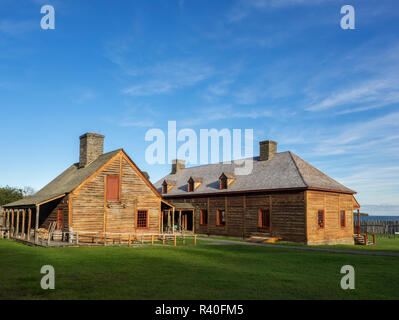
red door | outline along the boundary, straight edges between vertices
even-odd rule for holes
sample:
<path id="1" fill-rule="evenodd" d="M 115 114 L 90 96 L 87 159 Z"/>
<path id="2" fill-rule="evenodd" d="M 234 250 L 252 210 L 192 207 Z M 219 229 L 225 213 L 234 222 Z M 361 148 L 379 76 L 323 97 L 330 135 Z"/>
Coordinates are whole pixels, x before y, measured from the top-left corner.
<path id="1" fill-rule="evenodd" d="M 58 208 L 57 215 L 57 230 L 62 230 L 63 228 L 63 210 L 59 209 Z"/>

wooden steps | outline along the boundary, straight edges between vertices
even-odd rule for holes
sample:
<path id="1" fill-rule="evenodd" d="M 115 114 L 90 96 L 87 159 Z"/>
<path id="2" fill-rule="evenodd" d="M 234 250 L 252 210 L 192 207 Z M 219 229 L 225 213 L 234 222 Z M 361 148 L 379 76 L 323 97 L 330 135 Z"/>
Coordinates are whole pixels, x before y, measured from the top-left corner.
<path id="1" fill-rule="evenodd" d="M 367 241 L 365 241 L 365 239 L 364 235 L 358 234 L 354 234 L 354 240 L 356 245 L 374 245 L 373 241 L 372 241 L 371 237 L 367 237 Z"/>
<path id="2" fill-rule="evenodd" d="M 249 237 L 244 240 L 244 241 L 248 242 L 259 243 L 273 243 L 281 239 L 280 237 L 277 237 L 273 235 L 270 233 L 251 233 Z"/>

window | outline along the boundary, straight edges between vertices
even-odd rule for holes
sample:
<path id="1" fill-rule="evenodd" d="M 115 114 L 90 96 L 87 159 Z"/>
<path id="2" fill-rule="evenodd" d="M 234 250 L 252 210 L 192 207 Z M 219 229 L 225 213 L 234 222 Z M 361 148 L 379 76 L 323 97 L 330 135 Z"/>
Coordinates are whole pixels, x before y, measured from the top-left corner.
<path id="1" fill-rule="evenodd" d="M 220 189 L 222 190 L 227 189 L 227 178 L 223 177 L 221 178 L 220 179 Z"/>
<path id="2" fill-rule="evenodd" d="M 346 225 L 346 215 L 344 210 L 343 210 L 341 211 L 340 212 L 340 225 L 343 229 Z"/>
<path id="3" fill-rule="evenodd" d="M 325 223 L 324 210 L 319 210 L 318 213 L 318 228 L 320 229 L 324 229 L 325 225 Z"/>
<path id="4" fill-rule="evenodd" d="M 260 209 L 259 212 L 259 226 L 260 228 L 269 229 L 270 227 L 270 210 L 268 209 Z"/>
<path id="5" fill-rule="evenodd" d="M 63 228 L 63 211 L 60 209 L 58 209 L 57 212 L 57 230 L 62 230 Z"/>
<path id="6" fill-rule="evenodd" d="M 194 181 L 190 180 L 188 183 L 188 192 L 193 192 L 194 190 Z"/>
<path id="7" fill-rule="evenodd" d="M 119 176 L 107 176 L 106 191 L 106 200 L 109 201 L 119 201 Z"/>
<path id="8" fill-rule="evenodd" d="M 163 194 L 167 194 L 167 185 L 165 184 L 163 185 L 162 186 L 162 192 Z"/>
<path id="9" fill-rule="evenodd" d="M 225 210 L 217 210 L 217 226 L 225 226 L 226 223 L 226 219 Z"/>
<path id="10" fill-rule="evenodd" d="M 143 229 L 148 228 L 148 211 L 146 210 L 138 210 L 137 213 L 137 229 Z"/>
<path id="11" fill-rule="evenodd" d="M 208 214 L 207 210 L 201 210 L 200 224 L 203 226 L 206 226 L 208 223 Z"/>

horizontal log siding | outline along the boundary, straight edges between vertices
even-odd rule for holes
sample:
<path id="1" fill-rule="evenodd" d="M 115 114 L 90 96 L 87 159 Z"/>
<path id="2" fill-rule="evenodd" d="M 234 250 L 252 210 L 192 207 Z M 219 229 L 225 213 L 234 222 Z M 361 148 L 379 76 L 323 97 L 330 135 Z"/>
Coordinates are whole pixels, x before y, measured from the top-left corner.
<path id="1" fill-rule="evenodd" d="M 149 225 L 148 229 L 138 229 L 137 232 L 154 233 L 159 232 L 160 200 L 141 178 L 125 159 L 118 157 L 87 183 L 83 187 L 73 194 L 72 225 L 74 231 L 97 232 L 107 232 L 126 233 L 136 232 L 136 211 L 139 209 L 148 210 L 149 218 Z M 121 168 L 122 170 L 120 202 L 106 202 L 104 198 L 105 196 L 105 179 L 107 175 L 119 175 Z"/>
<path id="2" fill-rule="evenodd" d="M 353 196 L 351 195 L 328 192 L 314 191 L 307 191 L 307 242 L 310 244 L 327 243 L 338 243 L 342 240 L 348 240 L 350 243 L 353 239 Z M 324 210 L 325 214 L 325 227 L 322 229 L 318 229 L 317 218 L 318 210 Z M 345 209 L 346 226 L 341 229 L 340 222 L 340 211 Z"/>
<path id="3" fill-rule="evenodd" d="M 192 203 L 195 207 L 195 232 L 199 234 L 221 235 L 239 237 L 248 236 L 252 233 L 257 233 L 261 232 L 268 233 L 269 231 L 258 228 L 258 215 L 259 209 L 269 209 L 271 206 L 271 232 L 282 237 L 286 240 L 304 242 L 306 241 L 305 222 L 305 207 L 304 192 L 298 192 L 266 194 L 235 195 L 185 198 L 179 198 L 167 199 L 171 204 L 185 202 Z M 226 227 L 217 226 L 217 209 L 226 210 Z M 208 226 L 200 226 L 200 209 L 208 209 Z M 244 204 L 244 196 L 246 199 L 246 210 Z"/>
<path id="4" fill-rule="evenodd" d="M 40 228 L 43 228 L 48 229 L 51 222 L 57 222 L 57 218 L 58 210 L 59 209 L 63 211 L 63 231 L 67 232 L 69 227 L 68 224 L 68 213 L 69 209 L 68 202 L 68 196 L 56 200 L 45 204 L 41 206 L 40 211 L 40 215 L 41 217 L 45 217 L 45 219 L 42 224 L 41 222 Z"/>
<path id="5" fill-rule="evenodd" d="M 306 208 L 304 192 L 294 192 L 286 194 L 278 194 L 272 196 L 272 232 L 280 236 L 285 240 L 299 242 L 306 242 Z"/>

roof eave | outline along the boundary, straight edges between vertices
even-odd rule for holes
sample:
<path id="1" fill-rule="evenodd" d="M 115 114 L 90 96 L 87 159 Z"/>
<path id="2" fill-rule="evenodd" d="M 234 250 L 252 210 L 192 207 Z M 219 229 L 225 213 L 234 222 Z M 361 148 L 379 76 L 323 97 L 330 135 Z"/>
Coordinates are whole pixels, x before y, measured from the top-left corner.
<path id="1" fill-rule="evenodd" d="M 306 187 L 299 187 L 295 188 L 290 188 L 268 189 L 245 190 L 231 191 L 223 191 L 207 193 L 198 193 L 192 192 L 185 194 L 179 194 L 173 195 L 167 194 L 163 195 L 163 198 L 172 198 L 189 197 L 214 196 L 212 195 L 241 194 L 251 193 L 272 192 L 296 191 L 305 191 L 309 190 L 318 191 L 332 192 L 336 193 L 349 194 L 353 195 L 358 193 L 352 190 L 351 191 L 328 189 L 324 188 Z"/>

